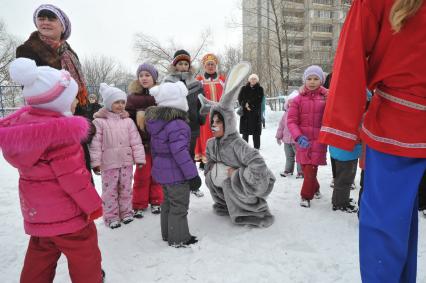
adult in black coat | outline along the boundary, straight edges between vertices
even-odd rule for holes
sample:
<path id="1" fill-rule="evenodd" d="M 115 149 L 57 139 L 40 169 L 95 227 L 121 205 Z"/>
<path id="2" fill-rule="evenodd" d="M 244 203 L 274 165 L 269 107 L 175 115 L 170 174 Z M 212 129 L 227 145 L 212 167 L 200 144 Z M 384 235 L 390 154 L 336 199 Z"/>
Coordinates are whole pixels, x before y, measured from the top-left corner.
<path id="1" fill-rule="evenodd" d="M 255 74 L 249 75 L 248 83 L 242 87 L 238 97 L 238 101 L 243 110 L 240 119 L 240 134 L 242 134 L 244 140 L 248 142 L 249 135 L 253 135 L 253 140 L 254 148 L 259 149 L 260 147 L 260 137 L 262 129 L 262 117 L 261 106 L 264 95 L 263 89 L 260 85 L 258 76 Z"/>

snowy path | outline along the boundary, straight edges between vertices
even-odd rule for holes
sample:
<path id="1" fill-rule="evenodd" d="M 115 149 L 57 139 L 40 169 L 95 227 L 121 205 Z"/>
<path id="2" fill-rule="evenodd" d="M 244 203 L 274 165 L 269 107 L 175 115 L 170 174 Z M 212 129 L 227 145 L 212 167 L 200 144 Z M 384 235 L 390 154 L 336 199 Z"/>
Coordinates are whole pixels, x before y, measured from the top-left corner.
<path id="1" fill-rule="evenodd" d="M 268 229 L 259 229 L 233 226 L 227 217 L 221 217 L 212 213 L 211 206 L 212 202 L 206 187 L 201 187 L 206 196 L 200 199 L 191 196 L 189 219 L 191 233 L 199 237 L 201 242 L 191 248 L 183 249 L 170 248 L 161 240 L 159 222 L 159 217 L 148 212 L 145 217 L 117 230 L 111 230 L 105 227 L 101 221 L 97 222 L 100 243 L 103 259 L 103 266 L 107 274 L 107 283 L 158 282 L 201 282 L 205 283 L 228 282 L 259 283 L 263 282 L 320 283 L 338 282 L 353 283 L 360 282 L 358 256 L 358 221 L 356 215 L 332 211 L 330 202 L 331 192 L 329 185 L 331 177 L 331 168 L 327 166 L 319 168 L 319 179 L 324 199 L 314 200 L 310 209 L 302 208 L 298 205 L 301 180 L 280 177 L 278 173 L 283 168 L 284 152 L 275 142 L 275 130 L 282 113 L 269 113 L 267 126 L 262 135 L 261 153 L 278 179 L 269 200 L 270 208 L 275 217 L 275 223 Z M 24 234 L 19 204 L 17 186 L 18 175 L 16 170 L 12 168 L 0 156 L 0 214 L 2 218 L 2 229 L 0 229 L 0 272 L 3 282 L 19 282 L 19 276 L 29 236 Z M 426 219 L 420 218 L 418 282 L 426 282 Z M 55 282 L 70 282 L 65 259 L 61 258 L 58 268 Z M 352 196 L 357 200 L 358 190 L 352 192 Z M 100 178 L 96 178 L 97 187 L 100 188 Z M 356 182 L 359 183 L 359 171 Z"/>

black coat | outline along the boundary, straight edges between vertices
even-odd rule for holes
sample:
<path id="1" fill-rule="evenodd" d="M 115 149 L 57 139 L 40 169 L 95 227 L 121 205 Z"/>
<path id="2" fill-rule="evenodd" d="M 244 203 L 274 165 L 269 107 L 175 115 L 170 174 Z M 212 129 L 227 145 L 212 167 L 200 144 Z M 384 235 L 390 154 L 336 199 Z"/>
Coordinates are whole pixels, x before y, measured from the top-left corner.
<path id="1" fill-rule="evenodd" d="M 238 98 L 239 105 L 243 107 L 243 113 L 240 118 L 240 133 L 250 135 L 260 135 L 262 130 L 262 114 L 261 108 L 262 100 L 264 96 L 264 92 L 262 87 L 258 83 L 252 87 L 251 87 L 249 83 L 242 87 L 240 92 Z M 247 110 L 245 106 L 247 102 L 251 111 Z"/>

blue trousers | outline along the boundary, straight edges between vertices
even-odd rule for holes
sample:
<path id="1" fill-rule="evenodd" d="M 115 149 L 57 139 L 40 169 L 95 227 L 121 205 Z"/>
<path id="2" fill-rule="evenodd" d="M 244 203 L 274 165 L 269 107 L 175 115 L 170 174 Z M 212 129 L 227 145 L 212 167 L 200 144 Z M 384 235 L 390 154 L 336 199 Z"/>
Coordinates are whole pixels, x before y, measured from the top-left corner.
<path id="1" fill-rule="evenodd" d="M 359 237 L 360 265 L 362 282 L 387 283 L 407 283 L 416 282 L 418 233 L 418 199 L 417 194 L 420 181 L 426 169 L 426 158 L 408 158 L 382 153 L 367 147 L 366 157 L 364 190 L 361 202 Z"/>

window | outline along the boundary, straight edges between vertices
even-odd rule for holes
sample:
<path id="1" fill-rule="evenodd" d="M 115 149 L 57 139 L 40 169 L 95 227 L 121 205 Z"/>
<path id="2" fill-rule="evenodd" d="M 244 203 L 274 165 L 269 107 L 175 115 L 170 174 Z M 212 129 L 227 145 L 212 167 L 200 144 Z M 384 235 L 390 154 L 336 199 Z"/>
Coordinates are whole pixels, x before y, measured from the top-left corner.
<path id="1" fill-rule="evenodd" d="M 285 17 L 290 17 L 299 18 L 303 19 L 304 17 L 304 13 L 303 11 L 299 12 L 300 11 L 295 11 L 283 10 L 282 15 Z"/>
<path id="2" fill-rule="evenodd" d="M 342 4 L 347 5 L 351 5 L 352 4 L 352 0 L 342 0 Z"/>
<path id="3" fill-rule="evenodd" d="M 332 11 L 316 10 L 314 10 L 314 17 L 326 19 L 331 19 L 333 15 Z"/>
<path id="4" fill-rule="evenodd" d="M 317 32 L 326 32 L 331 33 L 333 28 L 332 29 L 332 25 L 324 25 L 316 24 L 312 26 L 312 31 Z"/>
<path id="5" fill-rule="evenodd" d="M 333 0 L 313 0 L 312 3 L 316 4 L 331 5 L 333 4 Z"/>
<path id="6" fill-rule="evenodd" d="M 282 26 L 283 29 L 289 31 L 303 31 L 304 29 L 304 25 L 302 24 L 285 23 L 284 23 Z"/>
<path id="7" fill-rule="evenodd" d="M 288 2 L 299 3 L 304 4 L 304 0 L 285 0 Z"/>
<path id="8" fill-rule="evenodd" d="M 332 46 L 332 40 L 312 40 L 312 46 L 315 47 L 328 47 Z"/>

